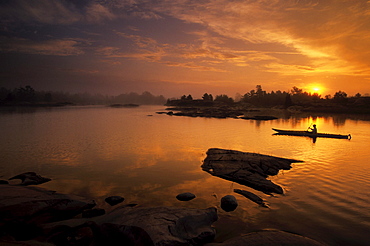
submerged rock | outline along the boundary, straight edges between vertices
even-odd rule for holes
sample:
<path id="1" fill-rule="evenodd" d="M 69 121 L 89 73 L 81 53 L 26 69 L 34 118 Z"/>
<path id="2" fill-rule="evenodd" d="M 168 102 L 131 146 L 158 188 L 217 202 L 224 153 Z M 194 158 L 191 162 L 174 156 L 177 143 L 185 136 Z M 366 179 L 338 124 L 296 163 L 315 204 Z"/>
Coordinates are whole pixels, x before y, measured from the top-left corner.
<path id="1" fill-rule="evenodd" d="M 227 195 L 221 198 L 221 207 L 224 211 L 228 212 L 233 211 L 237 208 L 238 204 L 236 198 L 234 196 L 230 195 Z"/>
<path id="2" fill-rule="evenodd" d="M 189 201 L 195 198 L 196 197 L 193 193 L 187 192 L 186 193 L 182 193 L 177 195 L 176 198 L 181 201 Z"/>
<path id="3" fill-rule="evenodd" d="M 113 206 L 118 204 L 124 201 L 125 199 L 123 197 L 119 196 L 109 196 L 111 197 L 107 197 L 105 200 L 105 203 L 106 201 L 109 205 Z"/>
<path id="4" fill-rule="evenodd" d="M 204 246 L 246 246 L 244 245 L 253 246 L 273 246 L 277 245 L 286 246 L 294 246 L 298 245 L 303 246 L 322 246 L 326 245 L 319 242 L 309 238 L 295 234 L 277 230 L 263 230 L 261 231 L 249 233 L 245 235 L 230 239 L 222 243 L 209 243 Z"/>
<path id="5" fill-rule="evenodd" d="M 273 193 L 282 194 L 283 190 L 280 186 L 275 184 L 266 178 L 270 175 L 277 175 L 280 170 L 289 170 L 291 167 L 291 163 L 298 162 L 303 162 L 298 160 L 282 158 L 271 156 L 253 153 L 230 150 L 212 148 L 207 151 L 207 155 L 202 166 L 203 170 L 215 176 L 228 180 L 236 182 L 240 184 L 245 185 L 268 194 Z"/>
<path id="6" fill-rule="evenodd" d="M 234 189 L 234 192 L 242 195 L 252 201 L 264 207 L 268 208 L 268 207 L 263 200 L 263 199 L 251 192 L 244 190 L 238 189 Z"/>
<path id="7" fill-rule="evenodd" d="M 21 185 L 36 185 L 41 184 L 47 182 L 51 180 L 50 178 L 46 178 L 39 175 L 34 172 L 26 172 L 15 176 L 11 178 L 8 179 L 10 180 L 19 179 L 22 181 Z"/>

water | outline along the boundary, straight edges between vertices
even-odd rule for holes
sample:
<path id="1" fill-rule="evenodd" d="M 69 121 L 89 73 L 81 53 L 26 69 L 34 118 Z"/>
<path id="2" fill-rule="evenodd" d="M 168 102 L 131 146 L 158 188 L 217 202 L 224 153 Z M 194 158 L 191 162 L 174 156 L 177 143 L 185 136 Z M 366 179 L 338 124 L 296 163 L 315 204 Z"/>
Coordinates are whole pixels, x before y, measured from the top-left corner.
<path id="1" fill-rule="evenodd" d="M 7 179 L 22 172 L 34 171 L 53 180 L 39 186 L 60 192 L 80 195 L 94 199 L 100 207 L 110 210 L 110 206 L 104 203 L 104 198 L 111 195 L 120 195 L 126 198 L 125 203 L 137 203 L 144 206 L 178 206 L 196 208 L 218 207 L 221 196 L 232 194 L 238 199 L 239 207 L 233 212 L 227 213 L 219 209 L 219 221 L 215 223 L 217 231 L 216 241 L 221 241 L 240 234 L 267 228 L 274 228 L 304 235 L 331 245 L 370 245 L 370 219 L 370 162 L 370 121 L 338 116 L 288 118 L 262 122 L 250 120 L 194 118 L 154 114 L 165 109 L 160 106 L 143 106 L 136 108 L 113 108 L 98 106 L 84 107 L 71 107 L 14 111 L 1 111 L 0 116 L 0 179 Z M 284 188 L 285 195 L 269 196 L 244 186 L 220 179 L 202 171 L 200 167 L 208 149 L 214 147 L 258 153 L 303 160 L 303 163 L 294 163 L 291 170 L 282 172 L 270 179 Z M 316 123 L 320 132 L 351 134 L 352 140 L 318 138 L 315 144 L 309 137 L 273 136 L 271 128 L 292 129 L 306 129 L 312 123 Z M 270 205 L 270 209 L 261 207 L 233 192 L 234 188 L 246 189 L 262 197 Z M 182 192 L 193 192 L 198 198 L 188 202 L 177 201 L 175 196 Z"/>

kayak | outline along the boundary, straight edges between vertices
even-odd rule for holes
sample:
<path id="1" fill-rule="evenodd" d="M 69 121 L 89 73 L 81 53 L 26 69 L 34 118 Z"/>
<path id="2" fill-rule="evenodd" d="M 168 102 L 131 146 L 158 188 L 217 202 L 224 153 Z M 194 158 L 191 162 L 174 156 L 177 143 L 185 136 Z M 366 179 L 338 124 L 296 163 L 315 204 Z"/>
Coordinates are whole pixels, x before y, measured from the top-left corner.
<path id="1" fill-rule="evenodd" d="M 319 137 L 328 138 L 349 139 L 351 139 L 351 135 L 350 134 L 346 135 L 337 134 L 321 133 L 314 133 L 307 131 L 286 130 L 284 130 L 272 128 L 272 130 L 276 131 L 275 135 L 281 135 L 300 136 L 305 136 L 313 138 Z"/>

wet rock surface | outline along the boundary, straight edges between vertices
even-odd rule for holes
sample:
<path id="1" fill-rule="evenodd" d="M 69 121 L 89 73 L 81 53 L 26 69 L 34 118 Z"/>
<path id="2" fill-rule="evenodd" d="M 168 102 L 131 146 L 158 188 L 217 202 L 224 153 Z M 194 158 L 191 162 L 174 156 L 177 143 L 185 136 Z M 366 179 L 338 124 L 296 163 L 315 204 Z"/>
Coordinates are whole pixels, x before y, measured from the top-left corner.
<path id="1" fill-rule="evenodd" d="M 47 225 L 43 230 L 52 231 L 58 231 L 64 233 L 70 230 L 75 230 L 85 226 L 86 222 L 96 224 L 93 228 L 100 227 L 107 223 L 115 225 L 115 227 L 128 226 L 140 228 L 147 233 L 155 245 L 202 245 L 206 243 L 212 242 L 215 236 L 215 229 L 211 226 L 218 218 L 216 208 L 198 209 L 193 209 L 173 207 L 136 207 L 122 206 L 105 215 L 89 219 L 74 219 L 55 223 Z"/>
<path id="2" fill-rule="evenodd" d="M 117 208 L 106 215 L 104 209 L 96 208 L 92 209 L 95 205 L 95 201 L 89 201 L 80 197 L 66 195 L 36 187 L 4 184 L 0 186 L 0 245 L 18 245 L 21 240 L 23 245 L 157 245 L 202 245 L 212 241 L 215 236 L 215 229 L 211 226 L 218 218 L 216 208 L 196 209 L 169 207 L 136 207 L 136 204 L 128 204 Z M 123 197 L 115 196 L 114 202 L 121 201 Z M 77 214 L 83 217 L 76 218 Z"/>
<path id="3" fill-rule="evenodd" d="M 82 212 L 83 210 L 94 207 L 95 203 L 84 198 L 62 194 L 36 187 L 29 187 L 9 185 L 0 185 L 0 217 L 2 223 L 10 222 L 15 220 L 19 222 L 30 223 L 34 223 L 38 224 L 71 218 Z"/>
<path id="4" fill-rule="evenodd" d="M 149 235 L 141 227 L 122 225 L 111 223 L 104 223 L 99 225 L 91 220 L 76 227 L 62 226 L 56 227 L 51 230 L 47 238 L 47 241 L 58 246 L 75 245 L 103 246 L 108 245 L 113 246 L 117 245 L 138 246 L 150 246 L 154 244 Z"/>
<path id="5" fill-rule="evenodd" d="M 165 207 L 143 208 L 131 208 L 127 207 L 120 210 L 114 211 L 106 216 L 101 218 L 102 221 L 107 220 L 113 223 L 123 224 L 141 227 L 149 234 L 156 246 L 157 245 L 197 245 L 212 241 L 215 235 L 215 230 L 210 225 L 218 219 L 216 208 L 200 209 L 191 209 L 183 208 Z"/>
<path id="6" fill-rule="evenodd" d="M 95 203 L 82 198 L 58 193 L 35 187 L 29 187 L 14 185 L 0 185 L 0 230 L 4 233 L 9 235 L 19 240 L 25 240 L 33 238 L 40 233 L 39 225 L 44 223 L 68 219 L 80 214 L 83 210 L 91 208 L 95 206 Z"/>
<path id="7" fill-rule="evenodd" d="M 206 244 L 206 246 L 246 246 L 244 245 L 253 246 L 277 246 L 275 245 L 284 246 L 298 246 L 296 245 L 305 246 L 322 246 L 326 245 L 319 242 L 309 238 L 295 234 L 277 230 L 264 230 L 262 231 L 254 232 L 238 237 L 230 239 L 222 243 L 214 243 Z"/>
<path id="8" fill-rule="evenodd" d="M 212 148 L 207 151 L 207 155 L 202 166 L 203 170 L 215 176 L 228 180 L 236 182 L 240 184 L 245 185 L 268 194 L 272 193 L 283 194 L 283 189 L 278 185 L 267 179 L 268 176 L 278 174 L 279 170 L 289 170 L 291 167 L 291 163 L 302 162 L 302 161 L 271 156 L 254 153 L 244 152 L 233 150 L 220 149 L 216 148 Z"/>

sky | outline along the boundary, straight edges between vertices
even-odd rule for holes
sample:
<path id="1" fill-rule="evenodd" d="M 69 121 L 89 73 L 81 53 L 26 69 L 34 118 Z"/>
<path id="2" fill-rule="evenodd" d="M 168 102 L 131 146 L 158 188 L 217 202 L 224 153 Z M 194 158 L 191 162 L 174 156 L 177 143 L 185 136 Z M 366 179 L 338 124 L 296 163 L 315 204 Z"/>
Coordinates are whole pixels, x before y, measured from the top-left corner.
<path id="1" fill-rule="evenodd" d="M 370 93 L 370 1 L 364 0 L 1 0 L 0 5 L 0 87 L 13 88 L 29 85 L 38 90 L 98 93 L 112 95 L 124 93 L 149 91 L 153 94 L 168 97 L 179 97 L 185 94 L 200 98 L 204 93 L 225 94 L 233 97 L 236 93 L 245 94 L 260 84 L 265 91 L 289 91 L 295 86 L 311 93 L 316 92 L 323 96 L 343 90 L 349 95 Z"/>

